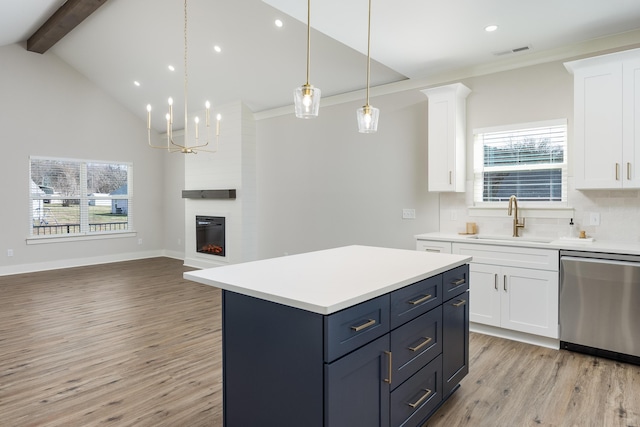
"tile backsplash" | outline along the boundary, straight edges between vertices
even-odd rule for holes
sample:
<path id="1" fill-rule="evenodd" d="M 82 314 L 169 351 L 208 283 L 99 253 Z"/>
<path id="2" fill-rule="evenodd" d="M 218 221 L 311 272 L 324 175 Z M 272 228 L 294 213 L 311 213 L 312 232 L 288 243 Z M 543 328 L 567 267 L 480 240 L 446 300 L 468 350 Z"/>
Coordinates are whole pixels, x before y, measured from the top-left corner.
<path id="1" fill-rule="evenodd" d="M 609 240 L 631 242 L 640 242 L 640 190 L 574 190 L 573 180 L 569 177 L 568 207 L 573 209 L 573 213 L 567 213 L 567 217 L 557 218 L 538 218 L 526 216 L 526 227 L 519 230 L 522 236 L 549 238 L 560 238 L 568 235 L 569 225 L 569 216 L 573 216 L 576 229 L 586 231 L 587 236 L 599 240 Z M 504 203 L 504 216 L 476 216 L 467 209 L 473 205 L 472 182 L 467 182 L 467 193 L 440 193 L 440 232 L 465 232 L 467 222 L 475 222 L 478 226 L 478 232 L 484 234 L 511 235 L 513 218 L 507 215 L 507 202 Z M 590 225 L 591 216 L 599 217 L 599 225 Z M 526 209 L 527 202 L 520 202 L 518 207 Z"/>

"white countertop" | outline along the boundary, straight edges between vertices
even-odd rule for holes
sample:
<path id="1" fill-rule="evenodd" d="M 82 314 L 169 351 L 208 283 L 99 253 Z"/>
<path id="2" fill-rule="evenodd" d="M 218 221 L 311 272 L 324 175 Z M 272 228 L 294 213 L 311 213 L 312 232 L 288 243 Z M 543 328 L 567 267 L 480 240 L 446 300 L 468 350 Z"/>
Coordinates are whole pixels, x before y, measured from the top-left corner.
<path id="1" fill-rule="evenodd" d="M 408 250 L 361 246 L 347 246 L 338 248 L 207 269 L 184 273 L 185 279 L 325 315 L 330 314 L 446 271 L 469 262 L 472 257 L 447 254 L 437 254 Z"/>
<path id="2" fill-rule="evenodd" d="M 498 239 L 491 239 L 492 236 L 484 236 L 480 234 L 485 239 L 479 239 L 472 235 L 464 235 L 453 233 L 446 233 L 435 232 L 421 234 L 414 236 L 418 240 L 425 240 L 482 244 L 553 249 L 558 250 L 571 250 L 608 253 L 640 255 L 640 243 L 611 241 L 603 240 L 586 241 L 581 239 L 558 239 L 550 241 L 540 241 L 544 239 L 523 237 L 495 236 Z"/>

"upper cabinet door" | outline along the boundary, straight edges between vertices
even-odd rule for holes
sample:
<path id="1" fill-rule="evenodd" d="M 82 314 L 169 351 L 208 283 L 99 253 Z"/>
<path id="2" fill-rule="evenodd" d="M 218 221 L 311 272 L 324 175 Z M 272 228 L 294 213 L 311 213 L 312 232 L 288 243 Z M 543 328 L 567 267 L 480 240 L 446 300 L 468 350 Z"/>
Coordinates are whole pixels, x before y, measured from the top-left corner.
<path id="1" fill-rule="evenodd" d="M 624 188 L 640 188 L 640 58 L 633 60 L 625 61 L 623 65 L 623 86 L 624 90 L 623 95 L 623 149 L 622 172 L 622 180 Z"/>
<path id="2" fill-rule="evenodd" d="M 565 67 L 574 74 L 574 140 L 573 169 L 576 189 L 609 189 L 640 188 L 640 176 L 636 171 L 640 158 L 640 134 L 638 122 L 640 115 L 640 48 L 566 63 Z"/>
<path id="3" fill-rule="evenodd" d="M 460 83 L 428 89 L 421 91 L 429 98 L 428 111 L 428 187 L 429 191 L 447 192 L 464 192 L 466 177 L 466 98 L 470 92 L 469 88 Z"/>
<path id="4" fill-rule="evenodd" d="M 620 164 L 622 160 L 622 68 L 621 64 L 607 64 L 588 68 L 577 71 L 574 78 L 574 145 L 575 153 L 573 157 L 575 161 L 574 167 L 575 185 L 577 189 L 594 188 L 621 188 L 620 173 Z"/>

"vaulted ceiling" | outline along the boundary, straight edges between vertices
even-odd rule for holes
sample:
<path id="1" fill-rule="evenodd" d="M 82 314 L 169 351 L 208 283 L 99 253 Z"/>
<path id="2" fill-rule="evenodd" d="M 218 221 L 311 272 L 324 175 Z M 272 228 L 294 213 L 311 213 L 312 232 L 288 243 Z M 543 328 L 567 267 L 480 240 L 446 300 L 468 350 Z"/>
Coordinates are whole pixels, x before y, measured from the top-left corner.
<path id="1" fill-rule="evenodd" d="M 586 50 L 578 48 L 588 41 L 593 50 L 610 47 L 603 40 L 614 39 L 621 45 L 640 45 L 640 0 L 545 0 L 531 1 L 497 0 L 372 0 L 372 87 L 397 82 L 421 84 L 465 69 L 468 74 L 485 72 L 499 66 L 508 67 L 583 54 Z M 255 112 L 291 106 L 293 88 L 304 83 L 306 78 L 306 22 L 307 2 L 303 0 L 188 0 L 188 75 L 190 109 L 199 109 L 207 98 L 214 106 L 241 100 Z M 57 55 L 142 118 L 146 114 L 145 107 L 148 102 L 162 110 L 169 95 L 181 104 L 183 91 L 184 17 L 183 0 L 87 0 L 98 8 L 43 55 Z M 366 60 L 367 0 L 313 0 L 311 4 L 311 83 L 322 89 L 324 97 L 362 90 L 365 84 Z M 6 0 L 0 3 L 0 44 L 25 43 L 60 7 L 79 0 Z M 158 114 L 153 124 L 159 130 L 163 129 L 162 115 Z M 498 25 L 498 30 L 491 33 L 483 31 L 488 24 Z M 284 21 L 281 29 L 274 25 L 275 19 Z M 220 53 L 213 51 L 214 44 L 222 48 Z"/>

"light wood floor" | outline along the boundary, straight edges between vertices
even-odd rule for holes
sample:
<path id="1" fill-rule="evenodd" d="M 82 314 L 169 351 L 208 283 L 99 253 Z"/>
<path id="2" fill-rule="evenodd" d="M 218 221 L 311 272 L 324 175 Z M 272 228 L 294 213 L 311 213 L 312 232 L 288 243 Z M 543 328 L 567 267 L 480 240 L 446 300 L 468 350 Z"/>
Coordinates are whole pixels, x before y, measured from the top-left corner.
<path id="1" fill-rule="evenodd" d="M 222 426 L 220 308 L 220 293 L 217 289 L 183 280 L 181 261 L 163 258 L 21 275 L 0 277 L 0 427 L 46 426 L 85 427 L 91 426 L 216 427 Z M 535 426 L 640 426 L 640 367 L 563 351 L 551 350 L 471 333 L 470 372 L 460 388 L 425 426 L 477 426 L 498 427 Z"/>
<path id="2" fill-rule="evenodd" d="M 81 427 L 98 426 L 221 426 L 221 345 L 220 290 L 181 279 L 184 270 L 180 261 L 165 258 L 146 260 L 21 275 L 0 277 L 0 427 L 41 426 Z"/>

